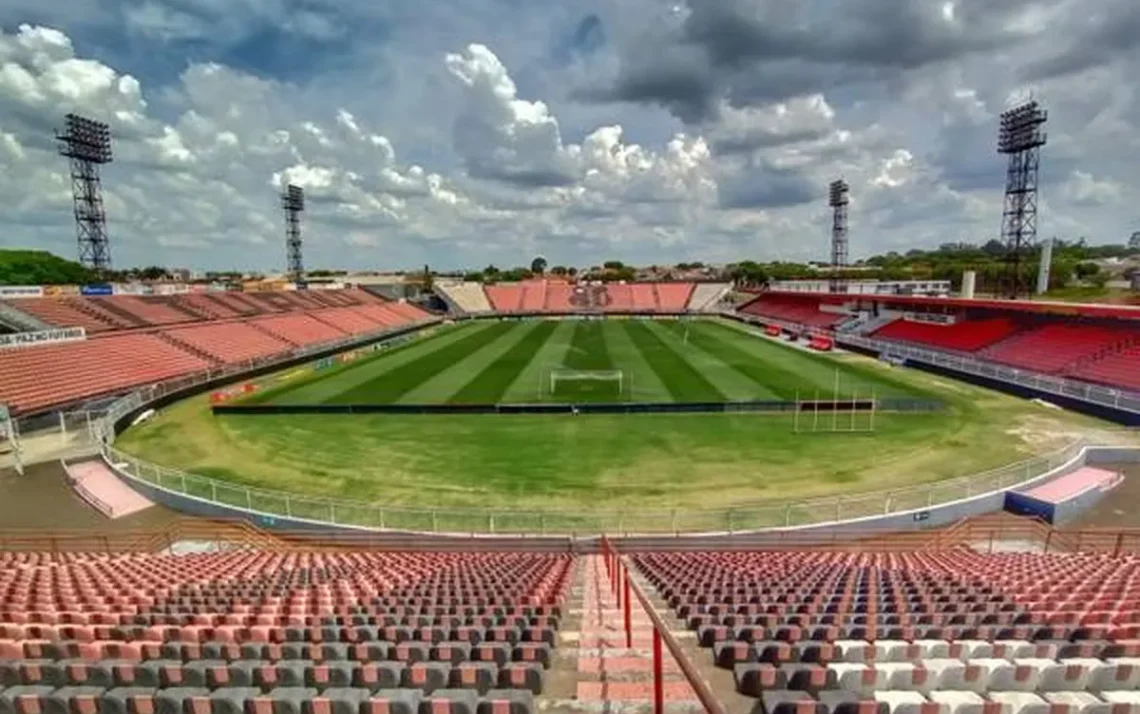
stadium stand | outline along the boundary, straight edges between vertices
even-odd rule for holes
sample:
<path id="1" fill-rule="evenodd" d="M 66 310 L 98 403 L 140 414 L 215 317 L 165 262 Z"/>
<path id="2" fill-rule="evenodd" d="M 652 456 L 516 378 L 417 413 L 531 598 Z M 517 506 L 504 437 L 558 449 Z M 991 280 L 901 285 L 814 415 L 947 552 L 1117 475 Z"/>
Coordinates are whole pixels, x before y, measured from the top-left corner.
<path id="1" fill-rule="evenodd" d="M 88 310 L 81 309 L 82 301 L 65 298 L 31 298 L 11 301 L 5 303 L 10 307 L 28 314 L 45 323 L 58 327 L 83 327 L 89 334 L 117 329 L 118 324 Z"/>
<path id="2" fill-rule="evenodd" d="M 16 412 L 29 412 L 55 404 L 104 395 L 209 369 L 211 362 L 182 350 L 153 334 L 125 334 L 102 337 L 98 339 L 22 349 L 0 351 L 0 399 Z"/>
<path id="3" fill-rule="evenodd" d="M 304 313 L 287 315 L 273 316 L 250 320 L 249 324 L 293 345 L 301 346 L 336 340 L 344 338 L 347 333 L 329 324 Z"/>
<path id="4" fill-rule="evenodd" d="M 197 321 L 201 319 L 197 314 L 180 309 L 175 302 L 168 297 L 160 296 L 147 297 L 137 296 L 116 296 L 109 298 L 93 298 L 96 303 L 105 304 L 109 307 L 113 305 L 116 310 L 130 315 L 140 321 L 143 325 L 156 326 L 181 323 L 189 321 Z"/>
<path id="5" fill-rule="evenodd" d="M 294 347 L 289 342 L 275 337 L 244 322 L 230 322 L 226 323 L 210 323 L 186 327 L 173 328 L 160 333 L 172 342 L 193 352 L 226 364 L 234 364 L 285 353 Z"/>
<path id="6" fill-rule="evenodd" d="M 485 286 L 487 298 L 495 310 L 502 312 L 515 312 L 519 310 L 522 303 L 522 289 L 519 283 L 501 283 Z"/>
<path id="7" fill-rule="evenodd" d="M 531 280 L 521 283 L 522 294 L 520 308 L 521 310 L 530 312 L 543 310 L 546 303 L 547 281 L 541 280 Z"/>
<path id="8" fill-rule="evenodd" d="M 207 293 L 187 293 L 189 294 L 174 295 L 170 296 L 171 304 L 179 306 L 182 310 L 187 310 L 197 314 L 203 319 L 208 320 L 227 319 L 243 316 L 237 310 L 213 299 Z"/>
<path id="9" fill-rule="evenodd" d="M 350 307 L 330 308 L 314 311 L 310 313 L 313 317 L 334 327 L 347 334 L 355 335 L 362 334 L 380 329 L 382 324 Z"/>
<path id="10" fill-rule="evenodd" d="M 981 554 L 963 549 L 949 552 L 880 554 L 801 552 L 654 553 L 637 556 L 638 565 L 719 666 L 731 670 L 739 693 L 757 699 L 762 711 L 773 714 L 876 712 L 880 714 L 965 713 L 1140 712 L 1140 612 L 1135 595 L 1140 578 L 1140 561 L 1091 555 Z"/>
<path id="11" fill-rule="evenodd" d="M 429 317 L 429 313 L 422 309 L 409 303 L 401 301 L 395 301 L 397 302 L 383 303 L 384 307 L 402 316 L 405 322 L 411 322 L 424 319 Z"/>
<path id="12" fill-rule="evenodd" d="M 638 311 L 658 311 L 659 305 L 657 293 L 653 285 L 648 283 L 635 283 L 628 286 L 629 287 L 632 309 Z"/>
<path id="13" fill-rule="evenodd" d="M 369 304 L 350 308 L 381 326 L 396 326 L 404 324 L 408 322 L 408 318 L 395 309 L 392 304 L 378 305 Z"/>
<path id="14" fill-rule="evenodd" d="M 407 303 L 387 301 L 359 290 L 317 293 L 281 293 L 285 298 L 253 298 L 235 293 L 200 293 L 164 296 L 115 296 L 111 298 L 46 298 L 11 300 L 25 314 L 37 314 L 43 323 L 62 327 L 83 326 L 93 335 L 88 341 L 0 350 L 0 401 L 20 415 L 85 399 L 115 394 L 131 388 L 205 371 L 218 363 L 235 364 L 287 353 L 299 346 L 308 346 L 401 326 L 430 317 L 426 311 Z M 138 350 L 138 370 L 123 367 L 133 348 Z M 330 303 L 351 305 L 310 309 L 304 306 Z M 49 366 L 37 372 L 32 365 L 40 361 Z M 139 338 L 139 342 L 126 341 L 126 337 Z"/>
<path id="15" fill-rule="evenodd" d="M 1103 356 L 1140 337 L 1140 333 L 1123 331 L 1117 328 L 1068 323 L 1050 323 L 1017 334 L 986 349 L 982 354 L 986 359 L 1047 374 L 1056 374 L 1082 360 L 1089 360 Z"/>
<path id="16" fill-rule="evenodd" d="M 1109 354 L 1083 365 L 1073 368 L 1069 373 L 1074 377 L 1087 381 L 1128 388 L 1134 390 L 1140 391 L 1140 346 L 1133 346 Z"/>
<path id="17" fill-rule="evenodd" d="M 279 553 L 238 551 L 194 556 L 0 554 L 0 705 L 5 712 L 24 714 L 418 714 L 423 712 L 533 714 L 549 666 L 574 559 L 566 555 L 515 553 Z"/>
<path id="18" fill-rule="evenodd" d="M 227 292 L 218 292 L 216 293 L 205 293 L 206 297 L 228 308 L 239 315 L 244 316 L 263 314 L 263 310 L 241 298 L 239 293 Z"/>
<path id="19" fill-rule="evenodd" d="M 658 308 L 662 311 L 673 313 L 683 311 L 687 308 L 695 287 L 693 283 L 655 283 L 653 286 L 659 299 Z"/>
<path id="20" fill-rule="evenodd" d="M 723 283 L 697 283 L 693 290 L 687 306 L 690 311 L 710 311 L 715 310 L 719 302 L 731 289 L 731 284 Z"/>
<path id="21" fill-rule="evenodd" d="M 545 309 L 554 312 L 571 312 L 574 308 L 571 299 L 573 292 L 573 287 L 570 283 L 563 281 L 550 281 L 547 290 L 547 299 Z"/>
<path id="22" fill-rule="evenodd" d="M 745 314 L 801 324 L 810 327 L 824 328 L 833 326 L 838 322 L 847 319 L 846 316 L 819 311 L 819 298 L 809 296 L 805 297 L 777 295 L 763 295 L 743 306 L 738 310 Z"/>
<path id="23" fill-rule="evenodd" d="M 605 290 L 599 295 L 608 293 L 608 300 L 604 300 L 599 306 L 607 310 L 620 312 L 631 311 L 635 309 L 633 298 L 633 291 L 630 284 L 620 283 L 611 283 L 604 286 Z"/>
<path id="24" fill-rule="evenodd" d="M 462 311 L 472 313 L 478 313 L 489 312 L 493 309 L 489 301 L 481 283 L 467 281 L 458 283 L 437 283 L 436 287 Z"/>
<path id="25" fill-rule="evenodd" d="M 963 320 L 947 325 L 903 319 L 896 320 L 878 329 L 873 336 L 878 338 L 923 344 L 945 349 L 966 352 L 974 352 L 1011 336 L 1017 331 L 1019 325 L 1007 317 L 982 320 Z"/>

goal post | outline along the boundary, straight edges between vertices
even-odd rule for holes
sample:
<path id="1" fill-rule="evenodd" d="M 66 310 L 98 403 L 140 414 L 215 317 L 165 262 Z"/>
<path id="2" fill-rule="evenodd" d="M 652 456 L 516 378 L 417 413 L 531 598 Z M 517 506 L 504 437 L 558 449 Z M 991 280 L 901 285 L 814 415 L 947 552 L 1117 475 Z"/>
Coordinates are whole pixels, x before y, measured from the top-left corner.
<path id="1" fill-rule="evenodd" d="M 541 385 L 543 397 L 573 401 L 585 398 L 591 401 L 608 398 L 616 400 L 625 400 L 630 386 L 630 381 L 624 370 L 617 369 L 605 370 L 590 370 L 555 367 L 547 369 Z"/>

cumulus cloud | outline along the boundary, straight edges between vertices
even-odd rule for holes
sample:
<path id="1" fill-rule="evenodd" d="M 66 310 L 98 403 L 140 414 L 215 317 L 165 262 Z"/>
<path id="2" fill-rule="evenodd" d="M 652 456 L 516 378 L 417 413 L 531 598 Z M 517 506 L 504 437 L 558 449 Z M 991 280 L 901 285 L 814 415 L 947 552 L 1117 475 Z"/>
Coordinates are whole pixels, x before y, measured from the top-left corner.
<path id="1" fill-rule="evenodd" d="M 710 150 L 704 138 L 677 134 L 658 152 L 623 140 L 624 127 L 617 125 L 597 127 L 578 144 L 564 143 L 559 123 L 544 102 L 521 99 L 506 67 L 489 48 L 476 44 L 444 57 L 448 70 L 466 89 L 465 103 L 455 122 L 454 145 L 470 176 L 497 180 L 522 189 L 554 189 L 553 193 L 528 200 L 542 206 L 552 200 L 565 206 L 579 202 L 593 204 L 592 210 L 605 211 L 599 204 L 608 200 L 635 203 L 693 199 L 716 190 L 709 173 Z"/>
<path id="2" fill-rule="evenodd" d="M 581 265 L 609 257 L 649 264 L 678 260 L 817 259 L 827 256 L 826 183 L 842 175 L 852 186 L 852 255 L 995 236 L 999 223 L 1006 160 L 994 150 L 997 117 L 1010 101 L 1031 92 L 1051 111 L 1041 169 L 1041 232 L 1114 241 L 1134 230 L 1134 156 L 1140 149 L 1140 92 L 1134 85 L 1140 5 L 1128 0 L 1104 0 L 1093 10 L 1079 0 L 821 0 L 808 5 L 752 0 L 494 3 L 489 0 L 441 0 L 425 3 L 312 0 L 300 6 L 281 0 L 99 0 L 75 5 L 14 0 L 0 5 L 0 185 L 6 226 L 0 244 L 42 247 L 74 254 L 69 178 L 52 136 L 67 111 L 79 111 L 111 124 L 117 161 L 103 170 L 114 256 L 120 265 L 161 262 L 201 267 L 277 268 L 284 260 L 278 190 L 289 181 L 305 186 L 310 201 L 302 224 L 309 265 L 450 267 L 519 264 L 540 252 L 553 262 Z"/>
<path id="3" fill-rule="evenodd" d="M 185 109 L 169 123 L 152 113 L 138 81 L 96 61 L 77 57 L 69 37 L 55 30 L 24 25 L 14 35 L 0 35 L 0 116 L 12 118 L 12 130 L 0 133 L 0 161 L 32 165 L 22 182 L 51 196 L 54 214 L 41 216 L 62 228 L 67 225 L 66 191 L 60 189 L 64 163 L 52 155 L 51 133 L 65 112 L 75 111 L 106 121 L 111 126 L 117 163 L 105 168 L 107 201 L 110 227 L 117 254 L 139 262 L 153 262 L 144 255 L 155 245 L 187 252 L 212 246 L 263 245 L 275 242 L 280 231 L 274 196 L 286 182 L 305 186 L 311 199 L 313 224 L 306 233 L 316 254 L 335 255 L 334 245 L 344 238 L 320 223 L 326 218 L 334 226 L 377 224 L 418 226 L 423 213 L 441 222 L 465 199 L 437 173 L 398 163 L 391 142 L 341 108 L 301 119 L 281 98 L 287 87 L 213 63 L 190 66 L 183 74 L 176 98 Z M 28 198 L 17 204 L 30 215 L 49 207 Z M 245 265 L 246 257 L 237 253 L 228 258 Z M 274 262 L 267 254 L 257 262 Z"/>

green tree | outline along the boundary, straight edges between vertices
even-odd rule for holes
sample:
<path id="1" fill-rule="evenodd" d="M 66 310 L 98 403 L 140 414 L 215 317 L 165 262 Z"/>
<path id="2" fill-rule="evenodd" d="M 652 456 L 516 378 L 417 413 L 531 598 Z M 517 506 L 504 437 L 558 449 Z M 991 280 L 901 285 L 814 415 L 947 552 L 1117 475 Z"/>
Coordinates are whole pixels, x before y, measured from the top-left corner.
<path id="1" fill-rule="evenodd" d="M 1081 280 L 1089 280 L 1101 273 L 1100 268 L 1097 264 L 1089 262 L 1081 262 L 1076 265 L 1075 270 L 1076 277 Z"/>
<path id="2" fill-rule="evenodd" d="M 83 284 L 95 282 L 97 278 L 94 273 L 75 262 L 64 259 L 45 251 L 21 250 L 0 250 L 0 285 L 34 285 Z"/>

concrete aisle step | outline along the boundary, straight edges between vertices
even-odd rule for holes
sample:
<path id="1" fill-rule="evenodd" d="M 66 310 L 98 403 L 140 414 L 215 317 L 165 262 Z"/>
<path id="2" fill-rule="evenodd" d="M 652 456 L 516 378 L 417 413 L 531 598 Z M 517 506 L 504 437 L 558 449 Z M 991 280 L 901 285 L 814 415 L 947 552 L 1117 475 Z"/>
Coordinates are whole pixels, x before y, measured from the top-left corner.
<path id="1" fill-rule="evenodd" d="M 578 677 L 575 700 L 578 710 L 611 712 L 622 711 L 648 711 L 652 708 L 653 689 L 652 652 L 653 630 L 652 621 L 635 600 L 631 614 L 632 647 L 627 646 L 624 613 L 619 607 L 606 574 L 604 557 L 594 555 L 583 558 L 584 571 L 581 628 L 578 633 L 577 667 Z M 668 650 L 663 653 L 663 693 L 666 703 L 666 710 L 672 714 L 704 710 Z"/>
<path id="2" fill-rule="evenodd" d="M 760 704 L 758 699 L 740 694 L 736 689 L 732 670 L 715 667 L 710 649 L 700 647 L 694 632 L 687 629 L 685 624 L 675 617 L 665 601 L 659 594 L 654 586 L 638 572 L 631 570 L 631 578 L 640 585 L 654 607 L 674 634 L 687 658 L 695 667 L 702 678 L 710 687 L 714 695 L 728 714 L 753 714 L 760 711 Z"/>

